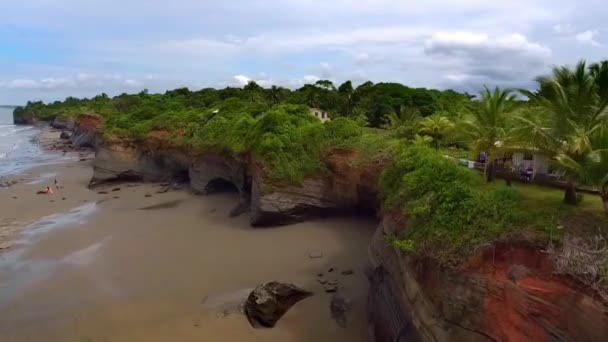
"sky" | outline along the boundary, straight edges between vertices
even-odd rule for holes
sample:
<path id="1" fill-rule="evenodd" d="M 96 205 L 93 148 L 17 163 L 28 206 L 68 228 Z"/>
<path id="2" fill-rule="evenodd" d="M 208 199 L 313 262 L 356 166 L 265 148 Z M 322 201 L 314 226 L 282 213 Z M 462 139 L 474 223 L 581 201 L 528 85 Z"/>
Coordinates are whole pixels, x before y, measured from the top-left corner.
<path id="1" fill-rule="evenodd" d="M 255 0 L 210 1 L 206 0 L 2 0 L 0 4 L 0 104 L 22 104 L 29 100 L 54 101 L 68 96 L 89 97 L 104 92 L 112 95 L 137 92 L 146 89 L 153 93 L 184 86 L 191 88 L 241 86 L 252 80 L 263 86 L 274 84 L 294 88 L 326 78 L 338 84 L 349 79 L 358 84 L 368 80 L 375 82 L 400 82 L 413 87 L 449 88 L 477 94 L 484 86 L 518 87 L 535 88 L 535 76 L 548 73 L 553 64 L 573 64 L 583 58 L 591 62 L 608 58 L 608 9 L 603 0 L 519 0 L 499 1 L 477 0 Z"/>

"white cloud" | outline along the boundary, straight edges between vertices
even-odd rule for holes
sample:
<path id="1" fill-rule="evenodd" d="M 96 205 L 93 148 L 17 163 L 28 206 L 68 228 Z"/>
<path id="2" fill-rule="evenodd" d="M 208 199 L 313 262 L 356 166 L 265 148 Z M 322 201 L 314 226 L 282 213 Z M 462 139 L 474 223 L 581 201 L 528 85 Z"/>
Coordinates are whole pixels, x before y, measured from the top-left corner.
<path id="1" fill-rule="evenodd" d="M 512 0 L 508 2 L 436 0 L 414 1 L 392 0 L 279 0 L 214 2 L 195 0 L 177 0 L 171 7 L 163 0 L 106 0 L 103 6 L 91 6 L 90 2 L 79 0 L 33 0 L 29 1 L 0 1 L 0 11 L 3 15 L 0 36 L 5 38 L 0 74 L 0 102 L 26 101 L 31 97 L 54 99 L 72 95 L 93 95 L 98 92 L 132 92 L 140 88 L 161 91 L 177 86 L 189 85 L 193 87 L 234 85 L 241 86 L 249 78 L 265 86 L 274 83 L 295 87 L 321 79 L 330 79 L 337 83 L 346 79 L 401 82 L 414 86 L 476 87 L 483 83 L 502 85 L 522 84 L 547 71 L 547 65 L 573 63 L 580 58 L 595 60 L 606 57 L 604 49 L 580 49 L 580 43 L 598 47 L 602 42 L 600 35 L 605 32 L 608 9 L 601 0 Z M 27 56 L 11 52 L 28 51 Z"/>
<path id="2" fill-rule="evenodd" d="M 547 58 L 551 56 L 551 49 L 529 41 L 523 34 L 515 33 L 493 37 L 484 34 L 469 32 L 440 32 L 435 34 L 425 42 L 425 50 L 427 54 L 463 55 L 467 55 L 475 53 L 481 53 L 485 55 L 495 55 L 499 54 L 510 53 L 529 56 L 533 58 Z"/>
<path id="3" fill-rule="evenodd" d="M 131 78 L 125 78 L 120 75 L 98 75 L 86 73 L 78 73 L 72 76 L 58 77 L 47 77 L 39 79 L 17 79 L 0 82 L 0 88 L 24 91 L 36 90 L 47 92 L 72 92 L 93 91 L 92 95 L 99 92 L 117 89 L 122 90 L 127 90 L 140 89 L 145 86 L 146 82 L 151 83 L 151 79 L 138 80 Z"/>
<path id="4" fill-rule="evenodd" d="M 577 34 L 576 34 L 575 38 L 578 42 L 592 45 L 598 47 L 602 46 L 596 39 L 596 38 L 599 34 L 600 33 L 596 30 L 586 30 L 588 31 L 581 32 Z"/>
<path id="5" fill-rule="evenodd" d="M 570 24 L 557 24 L 553 26 L 554 31 L 559 34 L 572 34 L 576 31 L 574 27 Z"/>
<path id="6" fill-rule="evenodd" d="M 467 74 L 459 73 L 455 73 L 457 74 L 448 74 L 444 77 L 447 79 L 451 81 L 458 82 L 462 82 L 467 80 L 471 78 L 471 76 Z"/>
<path id="7" fill-rule="evenodd" d="M 34 89 L 39 88 L 39 82 L 29 79 L 17 79 L 4 83 L 6 87 L 10 89 Z"/>
<path id="8" fill-rule="evenodd" d="M 242 75 L 237 75 L 233 77 L 235 78 L 234 79 L 239 86 L 244 86 L 248 84 L 251 80 L 249 77 Z"/>
<path id="9" fill-rule="evenodd" d="M 126 79 L 125 81 L 124 79 L 124 84 L 129 87 L 135 88 L 139 88 L 143 85 L 142 82 L 132 79 Z"/>
<path id="10" fill-rule="evenodd" d="M 320 80 L 320 77 L 313 75 L 305 75 L 302 79 L 305 84 L 308 83 L 314 83 Z"/>
<path id="11" fill-rule="evenodd" d="M 281 82 L 276 82 L 268 77 L 265 73 L 260 73 L 257 78 L 252 78 L 248 76 L 244 75 L 238 75 L 234 76 L 232 84 L 236 86 L 242 87 L 246 85 L 251 81 L 253 81 L 257 84 L 262 87 L 268 87 Z"/>
<path id="12" fill-rule="evenodd" d="M 444 86 L 457 88 L 474 92 L 480 90 L 483 85 L 493 86 L 497 85 L 525 87 L 529 85 L 531 80 L 549 65 L 552 52 L 549 48 L 530 41 L 523 34 L 515 33 L 497 36 L 470 32 L 458 32 L 454 33 L 437 33 L 427 40 L 425 46 L 425 54 L 447 62 L 441 68 L 445 80 Z"/>

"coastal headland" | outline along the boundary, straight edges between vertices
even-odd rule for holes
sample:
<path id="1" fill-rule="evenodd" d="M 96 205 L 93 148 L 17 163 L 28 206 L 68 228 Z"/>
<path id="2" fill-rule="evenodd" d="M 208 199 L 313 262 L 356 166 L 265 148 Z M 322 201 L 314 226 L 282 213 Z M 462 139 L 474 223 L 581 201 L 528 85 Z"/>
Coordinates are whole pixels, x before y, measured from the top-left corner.
<path id="1" fill-rule="evenodd" d="M 103 120 L 86 114 L 67 126 L 57 125 L 70 134 L 71 146 L 95 148 L 95 157 L 31 171 L 35 178 L 49 172 L 57 175 L 68 196 L 57 197 L 28 195 L 38 186 L 21 182 L 11 186 L 18 199 L 1 192 L 3 204 L 14 200 L 15 221 L 28 222 L 28 216 L 20 216 L 26 206 L 40 206 L 40 213 L 29 216 L 51 215 L 26 227 L 22 246 L 9 251 L 2 267 L 13 272 L 3 272 L 0 280 L 10 292 L 0 299 L 8 314 L 0 326 L 0 331 L 17 341 L 37 336 L 40 331 L 27 328 L 35 325 L 57 339 L 163 340 L 177 336 L 183 339 L 236 340 L 319 341 L 362 340 L 390 341 L 406 338 L 414 340 L 525 340 L 568 339 L 574 336 L 596 340 L 608 335 L 603 300 L 592 290 L 567 276 L 557 274 L 555 254 L 549 253 L 542 237 L 514 234 L 497 239 L 459 258 L 435 248 L 436 258 L 400 247 L 390 241 L 401 232 L 407 218 L 387 205 L 380 183 L 389 161 L 382 158 L 361 161 L 359 151 L 347 148 L 325 149 L 321 159 L 324 172 L 308 174 L 298 182 L 275 181 L 261 161 L 251 154 L 220 151 L 200 151 L 173 144 L 167 132 L 155 130 L 138 140 L 103 136 Z M 316 294 L 293 307 L 273 330 L 253 330 L 239 313 L 239 306 L 249 290 L 261 283 L 274 280 L 285 281 L 312 291 Z M 332 321 L 331 304 L 333 296 L 324 277 L 336 285 L 337 291 L 352 304 L 346 329 Z M 67 209 L 66 219 L 52 214 Z"/>

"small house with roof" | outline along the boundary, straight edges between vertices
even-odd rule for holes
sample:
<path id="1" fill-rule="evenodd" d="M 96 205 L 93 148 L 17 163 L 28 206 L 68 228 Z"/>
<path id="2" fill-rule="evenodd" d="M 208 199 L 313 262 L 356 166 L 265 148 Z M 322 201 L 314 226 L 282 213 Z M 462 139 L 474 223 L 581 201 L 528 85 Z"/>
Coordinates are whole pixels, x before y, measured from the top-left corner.
<path id="1" fill-rule="evenodd" d="M 323 122 L 330 121 L 330 119 L 329 114 L 325 111 L 318 108 L 311 108 L 310 111 L 311 115 L 315 116 L 317 118 Z"/>

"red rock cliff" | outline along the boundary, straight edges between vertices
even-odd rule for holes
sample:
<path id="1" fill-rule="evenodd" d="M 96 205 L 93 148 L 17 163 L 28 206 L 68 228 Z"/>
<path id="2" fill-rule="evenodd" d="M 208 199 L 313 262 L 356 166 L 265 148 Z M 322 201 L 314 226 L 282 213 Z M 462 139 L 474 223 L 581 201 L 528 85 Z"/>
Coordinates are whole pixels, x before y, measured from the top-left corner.
<path id="1" fill-rule="evenodd" d="M 396 226 L 392 220 L 385 218 L 378 229 L 370 247 L 370 255 L 376 271 L 372 279 L 372 288 L 370 292 L 370 320 L 373 334 L 377 341 L 394 341 L 401 337 L 410 336 L 415 339 L 429 341 L 570 341 L 602 341 L 608 339 L 608 319 L 606 307 L 594 294 L 568 278 L 556 275 L 554 262 L 540 246 L 521 241 L 500 242 L 482 249 L 462 267 L 455 269 L 441 269 L 431 260 L 419 258 L 390 246 L 385 240 L 385 235 L 395 232 Z M 398 319 L 386 320 L 387 315 Z"/>

